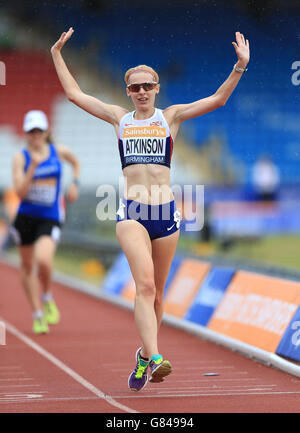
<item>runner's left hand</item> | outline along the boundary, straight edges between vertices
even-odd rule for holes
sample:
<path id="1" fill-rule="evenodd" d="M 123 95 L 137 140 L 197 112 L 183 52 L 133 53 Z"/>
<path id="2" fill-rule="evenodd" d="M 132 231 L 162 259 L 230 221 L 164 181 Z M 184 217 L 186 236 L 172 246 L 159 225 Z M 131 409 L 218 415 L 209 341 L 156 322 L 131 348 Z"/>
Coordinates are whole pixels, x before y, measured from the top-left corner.
<path id="1" fill-rule="evenodd" d="M 250 55 L 249 42 L 247 38 L 246 42 L 244 36 L 241 32 L 237 32 L 235 33 L 236 37 L 236 42 L 232 42 L 233 45 L 235 49 L 236 53 L 238 57 L 238 66 L 241 67 L 245 68 L 248 63 L 250 58 Z"/>
<path id="2" fill-rule="evenodd" d="M 67 193 L 67 200 L 71 203 L 77 201 L 79 195 L 78 186 L 76 184 L 72 183 L 69 188 L 68 192 Z"/>

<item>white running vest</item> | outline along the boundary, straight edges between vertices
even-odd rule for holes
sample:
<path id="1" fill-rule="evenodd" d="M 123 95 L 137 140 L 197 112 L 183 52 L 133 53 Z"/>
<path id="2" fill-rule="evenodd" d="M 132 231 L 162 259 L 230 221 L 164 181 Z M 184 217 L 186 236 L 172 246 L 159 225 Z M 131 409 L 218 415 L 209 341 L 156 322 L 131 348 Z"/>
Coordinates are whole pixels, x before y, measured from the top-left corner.
<path id="1" fill-rule="evenodd" d="M 138 120 L 134 119 L 134 115 L 135 111 L 125 114 L 120 121 L 119 134 L 119 150 L 122 167 L 122 169 L 133 164 L 158 164 L 170 167 L 173 148 L 173 140 L 171 136 L 168 124 L 161 110 L 156 108 L 152 117 L 144 120 Z"/>

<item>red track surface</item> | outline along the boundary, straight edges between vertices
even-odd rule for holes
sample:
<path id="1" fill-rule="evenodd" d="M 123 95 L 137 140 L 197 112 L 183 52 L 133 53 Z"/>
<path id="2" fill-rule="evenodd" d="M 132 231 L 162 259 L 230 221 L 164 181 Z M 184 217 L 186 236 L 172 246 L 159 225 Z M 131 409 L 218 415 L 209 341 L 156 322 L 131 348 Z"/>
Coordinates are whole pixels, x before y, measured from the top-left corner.
<path id="1" fill-rule="evenodd" d="M 151 413 L 268 412 L 299 412 L 300 379 L 256 362 L 223 348 L 167 326 L 162 326 L 160 336 L 160 349 L 173 365 L 173 373 L 161 384 L 149 384 L 139 393 L 132 393 L 127 386 L 127 378 L 135 363 L 134 357 L 138 342 L 132 313 L 59 284 L 53 284 L 53 292 L 62 313 L 61 323 L 51 327 L 50 335 L 36 336 L 31 332 L 31 313 L 20 284 L 18 272 L 13 268 L 0 263 L 0 317 L 13 326 L 14 333 L 7 329 L 6 346 L 0 346 L 0 412 L 32 412 L 76 412 L 121 413 L 133 411 Z M 210 372 L 217 372 L 220 376 L 203 376 Z M 32 348 L 35 342 L 39 345 L 41 353 Z"/>

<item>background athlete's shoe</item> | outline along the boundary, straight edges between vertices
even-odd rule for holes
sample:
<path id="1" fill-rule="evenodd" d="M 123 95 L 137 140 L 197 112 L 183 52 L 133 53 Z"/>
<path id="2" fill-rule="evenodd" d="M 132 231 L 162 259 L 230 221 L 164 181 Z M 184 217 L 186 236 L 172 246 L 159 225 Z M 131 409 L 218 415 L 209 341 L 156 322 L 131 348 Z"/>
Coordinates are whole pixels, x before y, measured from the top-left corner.
<path id="1" fill-rule="evenodd" d="M 165 377 L 169 375 L 172 371 L 172 367 L 169 361 L 163 359 L 162 355 L 158 354 L 154 355 L 153 355 L 149 364 L 151 371 L 151 376 L 149 380 L 151 382 L 157 383 L 163 381 Z"/>
<path id="2" fill-rule="evenodd" d="M 43 303 L 43 307 L 45 316 L 45 318 L 48 324 L 54 325 L 58 323 L 60 319 L 60 314 L 58 309 L 54 301 L 55 300 L 53 300 Z"/>
<path id="3" fill-rule="evenodd" d="M 49 333 L 49 328 L 44 316 L 39 318 L 35 318 L 33 321 L 33 325 L 32 329 L 35 334 L 38 334 Z"/>
<path id="4" fill-rule="evenodd" d="M 148 381 L 148 373 L 147 373 L 149 362 L 147 362 L 141 359 L 140 355 L 142 348 L 140 347 L 137 351 L 135 356 L 136 358 L 136 366 L 132 373 L 130 375 L 128 380 L 128 384 L 129 388 L 133 391 L 139 391 L 145 387 Z"/>

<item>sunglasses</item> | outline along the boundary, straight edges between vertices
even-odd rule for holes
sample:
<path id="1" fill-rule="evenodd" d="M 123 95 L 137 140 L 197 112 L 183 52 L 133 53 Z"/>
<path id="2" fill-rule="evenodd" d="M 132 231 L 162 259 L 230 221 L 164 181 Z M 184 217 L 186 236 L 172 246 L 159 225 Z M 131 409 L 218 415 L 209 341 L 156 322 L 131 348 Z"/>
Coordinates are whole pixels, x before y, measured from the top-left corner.
<path id="1" fill-rule="evenodd" d="M 39 128 L 34 128 L 28 131 L 27 132 L 27 133 L 32 134 L 45 132 L 45 131 Z"/>
<path id="2" fill-rule="evenodd" d="M 149 91 L 154 89 L 158 83 L 154 82 L 144 82 L 146 83 L 132 84 L 127 85 L 127 88 L 132 92 L 139 92 L 140 88 L 142 87 L 144 91 Z"/>

